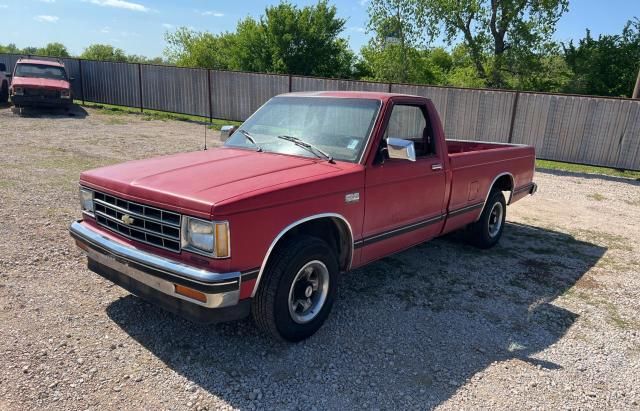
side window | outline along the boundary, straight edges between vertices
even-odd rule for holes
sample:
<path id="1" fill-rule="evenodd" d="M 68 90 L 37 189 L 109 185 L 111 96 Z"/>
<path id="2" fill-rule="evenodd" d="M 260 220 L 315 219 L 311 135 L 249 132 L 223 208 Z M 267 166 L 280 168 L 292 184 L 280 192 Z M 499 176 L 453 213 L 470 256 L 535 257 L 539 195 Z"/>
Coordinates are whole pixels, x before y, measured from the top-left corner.
<path id="1" fill-rule="evenodd" d="M 428 156 L 434 154 L 433 139 L 431 135 L 431 127 L 424 115 L 423 111 L 419 106 L 403 105 L 395 105 L 388 123 L 384 138 L 393 137 L 413 141 L 415 148 L 417 157 Z"/>

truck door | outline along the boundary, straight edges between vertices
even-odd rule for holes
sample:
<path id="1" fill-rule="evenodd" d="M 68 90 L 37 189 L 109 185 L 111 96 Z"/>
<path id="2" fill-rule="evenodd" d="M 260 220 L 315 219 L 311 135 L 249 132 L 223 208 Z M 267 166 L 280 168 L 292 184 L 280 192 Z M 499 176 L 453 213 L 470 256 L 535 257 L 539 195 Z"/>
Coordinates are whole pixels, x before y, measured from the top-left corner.
<path id="1" fill-rule="evenodd" d="M 379 147 L 375 159 L 367 168 L 365 180 L 365 213 L 363 225 L 363 238 L 354 245 L 362 249 L 361 260 L 363 264 L 380 257 L 406 248 L 434 237 L 440 233 L 444 222 L 445 206 L 445 171 L 441 153 L 436 151 L 439 146 L 435 140 L 427 109 L 423 103 L 395 102 L 387 114 L 385 133 L 378 143 Z M 416 161 L 389 159 L 385 152 L 386 137 L 393 137 L 414 141 Z"/>

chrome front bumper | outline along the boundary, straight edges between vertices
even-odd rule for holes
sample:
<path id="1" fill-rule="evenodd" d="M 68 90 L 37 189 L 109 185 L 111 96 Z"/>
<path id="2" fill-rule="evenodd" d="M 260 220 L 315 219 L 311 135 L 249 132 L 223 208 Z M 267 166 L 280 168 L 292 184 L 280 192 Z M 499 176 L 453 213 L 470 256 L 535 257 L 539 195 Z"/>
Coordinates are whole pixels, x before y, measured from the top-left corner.
<path id="1" fill-rule="evenodd" d="M 114 241 L 87 224 L 77 221 L 70 226 L 70 234 L 76 241 L 81 249 L 85 251 L 89 259 L 90 266 L 103 267 L 102 271 L 116 272 L 116 276 L 129 285 L 129 279 L 122 280 L 122 276 L 126 276 L 134 282 L 141 283 L 167 296 L 206 308 L 218 308 L 234 306 L 239 303 L 241 272 L 217 273 L 198 268 L 173 260 L 166 258 Z M 182 295 L 175 292 L 176 284 L 185 286 L 196 290 L 206 295 L 206 303 Z M 109 279 L 127 288 L 124 284 L 120 284 L 114 280 L 114 273 Z"/>

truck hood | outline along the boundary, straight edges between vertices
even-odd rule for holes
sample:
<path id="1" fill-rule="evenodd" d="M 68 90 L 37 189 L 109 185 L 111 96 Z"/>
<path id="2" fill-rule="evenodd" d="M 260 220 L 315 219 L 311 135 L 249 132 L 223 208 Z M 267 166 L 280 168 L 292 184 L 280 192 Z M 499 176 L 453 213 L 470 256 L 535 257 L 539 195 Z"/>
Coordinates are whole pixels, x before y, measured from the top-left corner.
<path id="1" fill-rule="evenodd" d="M 59 90 L 66 89 L 70 89 L 70 83 L 65 80 L 61 80 L 41 78 L 25 77 L 13 77 L 11 83 L 13 87 L 17 86 L 24 87 L 33 87 L 53 89 Z"/>
<path id="2" fill-rule="evenodd" d="M 203 216 L 211 216 L 215 205 L 230 199 L 256 191 L 263 191 L 276 186 L 282 187 L 296 180 L 303 180 L 341 171 L 348 163 L 344 165 L 330 163 L 316 159 L 238 149 L 221 148 L 211 150 L 178 154 L 128 162 L 83 172 L 80 177 L 81 184 L 116 195 L 121 195 L 132 200 L 183 213 L 199 214 Z"/>

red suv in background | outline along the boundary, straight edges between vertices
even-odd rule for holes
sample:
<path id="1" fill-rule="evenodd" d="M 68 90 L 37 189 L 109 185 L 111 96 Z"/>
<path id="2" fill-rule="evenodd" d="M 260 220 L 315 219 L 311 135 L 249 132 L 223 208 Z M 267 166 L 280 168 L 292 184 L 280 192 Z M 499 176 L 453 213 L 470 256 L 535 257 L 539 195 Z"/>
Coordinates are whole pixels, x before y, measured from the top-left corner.
<path id="1" fill-rule="evenodd" d="M 9 90 L 10 97 L 12 102 L 16 107 L 20 108 L 28 106 L 45 107 L 63 107 L 67 108 L 72 104 L 71 80 L 68 76 L 64 65 L 61 60 L 52 61 L 48 60 L 24 58 L 20 58 L 17 62 L 13 71 L 11 84 Z"/>

